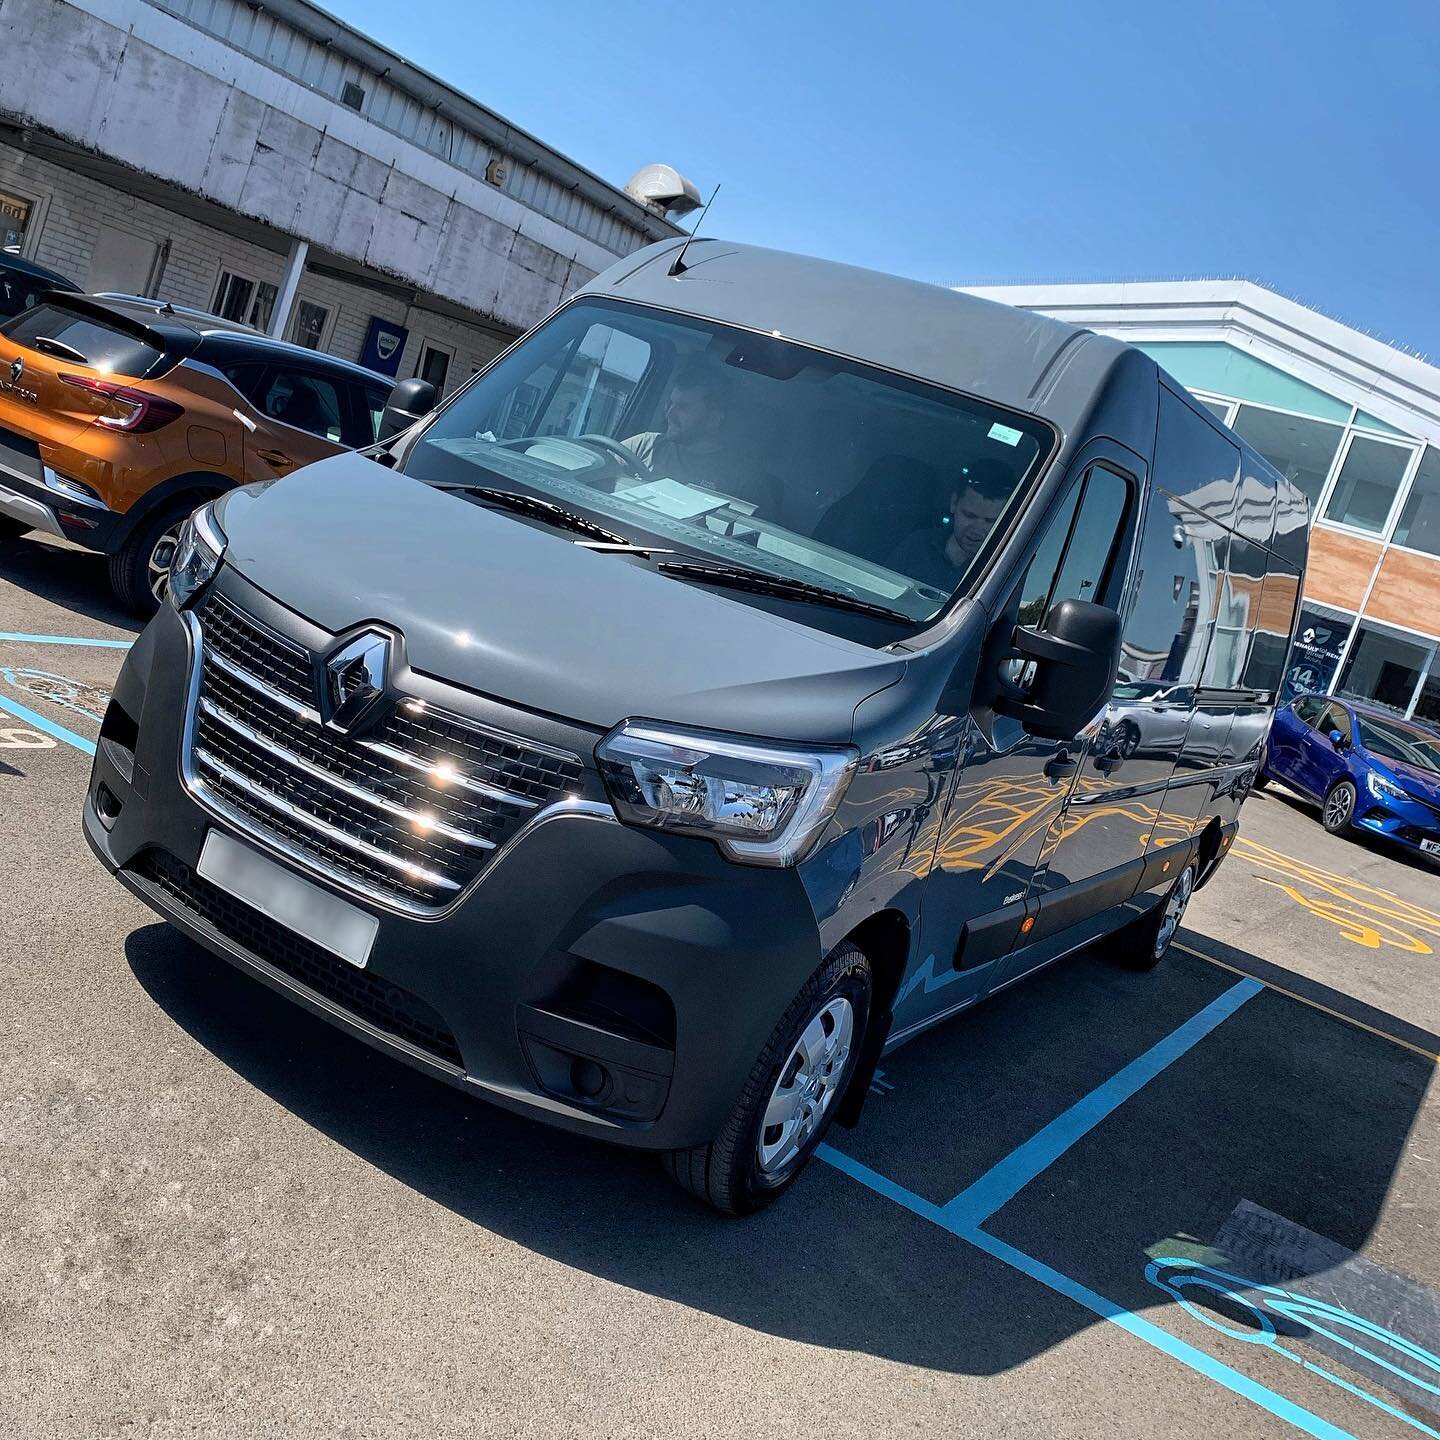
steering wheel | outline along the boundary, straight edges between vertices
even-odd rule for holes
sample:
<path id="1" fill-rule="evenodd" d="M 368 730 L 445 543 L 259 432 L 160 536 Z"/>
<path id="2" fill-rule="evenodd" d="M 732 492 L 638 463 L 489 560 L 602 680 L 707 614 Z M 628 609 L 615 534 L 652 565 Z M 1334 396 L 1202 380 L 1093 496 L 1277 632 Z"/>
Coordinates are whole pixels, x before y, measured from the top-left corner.
<path id="1" fill-rule="evenodd" d="M 642 480 L 651 480 L 655 478 L 653 470 L 640 456 L 623 444 L 601 434 L 585 434 L 571 437 L 574 442 L 596 449 L 607 455 Z"/>

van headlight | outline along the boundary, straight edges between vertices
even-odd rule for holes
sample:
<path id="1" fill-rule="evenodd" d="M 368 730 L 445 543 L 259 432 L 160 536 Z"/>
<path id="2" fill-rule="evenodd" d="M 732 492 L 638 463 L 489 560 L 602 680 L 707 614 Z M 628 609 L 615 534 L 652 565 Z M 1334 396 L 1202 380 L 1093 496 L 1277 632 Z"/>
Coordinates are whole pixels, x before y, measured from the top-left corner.
<path id="1" fill-rule="evenodd" d="M 184 609 L 195 595 L 211 580 L 218 569 L 226 546 L 226 539 L 214 518 L 212 505 L 207 504 L 196 511 L 185 521 L 177 541 L 168 576 L 168 597 L 177 609 Z"/>
<path id="2" fill-rule="evenodd" d="M 611 732 L 597 747 L 596 755 L 606 787 L 622 821 L 710 838 L 734 861 L 783 867 L 803 859 L 841 801 L 859 758 L 854 748 L 796 748 L 627 721 Z"/>

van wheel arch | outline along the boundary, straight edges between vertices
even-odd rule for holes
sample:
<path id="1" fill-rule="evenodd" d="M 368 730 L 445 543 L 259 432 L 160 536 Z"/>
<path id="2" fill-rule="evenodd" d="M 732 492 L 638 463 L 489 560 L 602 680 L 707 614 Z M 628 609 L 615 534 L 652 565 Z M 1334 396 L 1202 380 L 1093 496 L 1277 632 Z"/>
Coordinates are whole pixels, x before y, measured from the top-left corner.
<path id="1" fill-rule="evenodd" d="M 869 917 L 845 937 L 864 952 L 872 967 L 874 986 L 869 1020 L 856 1067 L 836 1110 L 835 1122 L 852 1129 L 859 1121 L 892 1021 L 892 1008 L 908 962 L 911 942 L 910 918 L 898 910 L 883 910 Z"/>
<path id="2" fill-rule="evenodd" d="M 1204 885 L 1209 879 L 1220 851 L 1223 833 L 1223 827 L 1218 817 L 1212 817 L 1201 834 L 1196 852 L 1198 868 L 1197 888 Z"/>

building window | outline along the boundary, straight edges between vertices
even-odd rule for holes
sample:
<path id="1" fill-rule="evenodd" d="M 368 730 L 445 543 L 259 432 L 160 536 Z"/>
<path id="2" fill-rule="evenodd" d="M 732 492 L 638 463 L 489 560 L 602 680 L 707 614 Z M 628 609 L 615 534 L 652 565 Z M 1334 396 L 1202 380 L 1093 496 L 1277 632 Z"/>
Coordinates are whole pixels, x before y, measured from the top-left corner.
<path id="1" fill-rule="evenodd" d="M 31 221 L 34 207 L 31 202 L 13 194 L 0 191 L 0 251 L 15 255 L 22 255 L 27 229 Z"/>
<path id="2" fill-rule="evenodd" d="M 305 300 L 299 300 L 296 304 L 290 323 L 288 337 L 291 342 L 312 350 L 320 350 L 330 314 L 328 308 Z"/>
<path id="3" fill-rule="evenodd" d="M 1413 453 L 1412 449 L 1355 434 L 1347 452 L 1325 511 L 1326 519 L 1375 534 L 1383 533 L 1394 501 Z"/>
<path id="4" fill-rule="evenodd" d="M 265 282 L 257 282 L 229 271 L 221 271 L 212 306 L 213 313 L 226 319 L 249 326 L 263 333 L 268 329 L 277 295 L 276 286 Z"/>
<path id="5" fill-rule="evenodd" d="M 346 81 L 342 87 L 341 103 L 347 107 L 357 112 L 362 111 L 366 96 L 365 90 L 354 82 Z"/>
<path id="6" fill-rule="evenodd" d="M 1314 513 L 1344 432 L 1341 426 L 1243 404 L 1238 409 L 1232 428 L 1278 471 L 1305 492 Z"/>
<path id="7" fill-rule="evenodd" d="M 416 376 L 430 382 L 435 388 L 437 396 L 443 397 L 452 355 L 443 348 L 428 342 L 422 346 L 421 354 L 415 372 Z"/>
<path id="8" fill-rule="evenodd" d="M 1440 450 L 1428 446 L 1416 472 L 1409 495 L 1393 538 L 1393 542 L 1440 556 Z"/>
<path id="9" fill-rule="evenodd" d="M 1213 414 L 1217 420 L 1223 424 L 1227 423 L 1231 407 L 1231 402 L 1221 399 L 1210 398 L 1202 395 L 1195 395 L 1196 400 Z"/>
<path id="10" fill-rule="evenodd" d="M 1363 622 L 1334 692 L 1353 699 L 1369 700 L 1402 712 L 1407 711 L 1429 660 L 1431 647 Z"/>

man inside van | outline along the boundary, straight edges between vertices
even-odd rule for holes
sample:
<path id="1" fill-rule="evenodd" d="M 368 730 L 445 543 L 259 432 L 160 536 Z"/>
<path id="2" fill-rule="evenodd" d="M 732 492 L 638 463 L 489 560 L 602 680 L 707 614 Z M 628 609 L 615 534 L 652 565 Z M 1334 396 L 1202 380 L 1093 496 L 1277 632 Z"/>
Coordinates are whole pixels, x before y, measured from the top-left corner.
<path id="1" fill-rule="evenodd" d="M 673 379 L 660 430 L 636 434 L 621 442 L 659 478 L 671 479 L 746 502 L 773 517 L 778 499 L 778 482 L 773 476 L 755 473 L 751 464 L 738 454 L 724 432 L 731 402 L 724 377 L 696 356 L 682 363 Z"/>
<path id="2" fill-rule="evenodd" d="M 993 461 L 981 460 L 970 466 L 958 485 L 951 489 L 947 511 L 936 525 L 912 532 L 895 547 L 887 562 L 892 569 L 950 593 L 989 536 L 1015 486 L 1007 469 Z"/>

